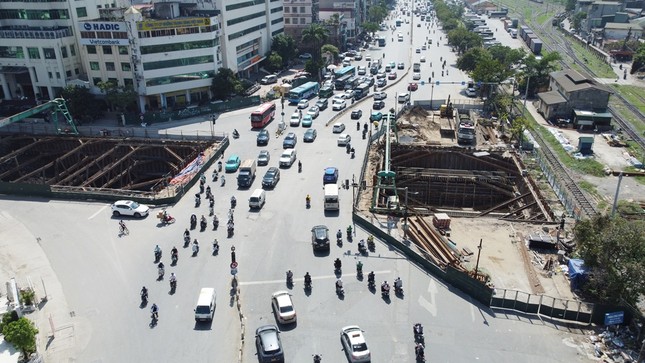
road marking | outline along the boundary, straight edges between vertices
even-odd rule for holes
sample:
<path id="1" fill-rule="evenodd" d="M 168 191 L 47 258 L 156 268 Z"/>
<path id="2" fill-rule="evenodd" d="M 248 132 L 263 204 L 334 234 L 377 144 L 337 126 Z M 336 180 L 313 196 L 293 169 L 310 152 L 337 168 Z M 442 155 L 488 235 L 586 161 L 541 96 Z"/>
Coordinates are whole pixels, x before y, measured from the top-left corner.
<path id="1" fill-rule="evenodd" d="M 475 322 L 475 317 L 474 304 L 472 301 L 470 305 L 471 318 L 472 322 Z"/>
<path id="2" fill-rule="evenodd" d="M 436 317 L 437 313 L 436 300 L 436 296 L 435 296 L 438 291 L 435 283 L 433 279 L 431 279 L 428 288 L 428 292 L 430 297 L 430 301 L 426 300 L 421 294 L 418 300 L 419 305 L 427 310 L 432 316 Z"/>
<path id="3" fill-rule="evenodd" d="M 285 283 L 286 277 L 285 279 L 275 280 L 253 281 L 249 281 L 241 282 L 237 285 L 244 286 L 256 285 L 273 284 L 278 284 Z M 323 276 L 319 276 L 313 277 L 312 275 L 312 280 L 337 279 L 337 275 L 324 275 Z M 389 274 L 392 270 L 385 270 L 383 271 L 375 271 L 375 275 Z M 352 277 L 357 275 L 354 273 L 347 273 L 340 276 L 343 277 Z M 293 281 L 295 282 L 300 281 L 304 282 L 304 277 L 302 278 L 294 278 Z"/>
<path id="4" fill-rule="evenodd" d="M 99 209 L 99 210 L 89 217 L 88 216 L 88 220 L 90 220 L 94 218 L 98 215 L 106 208 L 107 208 L 108 205 L 104 205 L 104 206 Z"/>

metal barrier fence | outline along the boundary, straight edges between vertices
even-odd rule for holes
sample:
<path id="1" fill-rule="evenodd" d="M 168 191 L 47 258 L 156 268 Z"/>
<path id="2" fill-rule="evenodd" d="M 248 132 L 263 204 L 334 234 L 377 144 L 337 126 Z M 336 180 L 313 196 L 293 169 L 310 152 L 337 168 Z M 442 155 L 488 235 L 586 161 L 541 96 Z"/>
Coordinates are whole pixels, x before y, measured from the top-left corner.
<path id="1" fill-rule="evenodd" d="M 556 298 L 545 295 L 536 295 L 516 290 L 496 289 L 490 300 L 489 307 L 513 310 L 533 314 L 547 316 L 559 319 L 584 323 L 591 324 L 595 305 L 592 303 Z"/>
<path id="2" fill-rule="evenodd" d="M 547 160 L 541 148 L 535 148 L 534 154 L 542 172 L 554 192 L 565 208 L 568 214 L 573 216 L 576 220 L 580 220 L 583 217 L 582 212 L 574 198 L 570 193 L 568 188 L 560 183 L 562 183 L 561 178 L 557 177 L 550 164 Z M 548 145 L 543 145 L 543 147 L 548 147 Z"/>

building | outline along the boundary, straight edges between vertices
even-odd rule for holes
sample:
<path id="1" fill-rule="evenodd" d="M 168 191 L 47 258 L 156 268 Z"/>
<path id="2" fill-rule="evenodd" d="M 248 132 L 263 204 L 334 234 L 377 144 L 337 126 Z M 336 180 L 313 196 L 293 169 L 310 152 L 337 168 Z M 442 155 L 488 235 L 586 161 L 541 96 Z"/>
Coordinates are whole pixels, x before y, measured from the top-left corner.
<path id="1" fill-rule="evenodd" d="M 71 81 L 78 80 L 84 73 L 80 50 L 78 48 L 75 25 L 78 20 L 98 17 L 100 9 L 113 6 L 112 0 L 60 1 L 3 1 L 0 11 L 0 96 L 5 100 L 25 98 L 32 100 L 48 100 L 56 97 Z"/>
<path id="2" fill-rule="evenodd" d="M 611 93 L 605 86 L 599 84 L 589 77 L 571 69 L 559 71 L 550 73 L 550 91 L 544 92 L 538 94 L 538 111 L 548 120 L 554 120 L 558 118 L 572 119 L 575 110 L 584 111 L 605 112 Z"/>
<path id="3" fill-rule="evenodd" d="M 643 30 L 640 24 L 634 23 L 608 23 L 604 25 L 603 38 L 604 41 L 621 41 L 625 40 L 629 35 L 630 39 L 637 39 L 641 38 L 643 34 Z"/>
<path id="4" fill-rule="evenodd" d="M 361 1 L 357 0 L 336 1 L 332 0 L 320 0 L 320 7 L 319 18 L 327 24 L 337 26 L 339 37 L 342 43 L 338 44 L 341 51 L 347 48 L 347 42 L 353 42 L 360 32 L 361 17 L 360 12 L 361 6 Z M 339 19 L 339 23 L 334 25 L 335 19 Z M 334 14 L 340 14 L 337 16 Z"/>
<path id="5" fill-rule="evenodd" d="M 193 104 L 208 102 L 211 96 L 210 88 L 214 74 L 223 66 L 242 76 L 255 71 L 269 50 L 272 37 L 282 32 L 282 3 L 274 0 L 259 2 L 198 3 L 164 2 L 133 6 L 127 9 L 112 9 L 102 12 L 102 19 L 79 22 L 80 42 L 90 84 L 94 93 L 99 93 L 98 84 L 103 81 L 110 81 L 120 86 L 132 86 L 139 95 L 138 103 L 141 111 L 183 107 Z M 105 19 L 121 19 L 122 21 L 109 21 Z"/>
<path id="6" fill-rule="evenodd" d="M 319 0 L 286 0 L 284 3 L 284 33 L 292 37 L 297 42 L 299 42 L 302 36 L 302 31 L 311 24 L 318 22 L 319 4 Z"/>
<path id="7" fill-rule="evenodd" d="M 596 1 L 585 0 L 576 2 L 576 7 L 574 13 L 583 12 L 587 14 L 587 17 L 581 22 L 581 35 L 586 38 L 593 34 L 597 34 L 601 32 L 605 25 L 610 22 L 623 22 L 619 20 L 615 20 L 616 13 L 622 12 L 625 8 L 625 4 L 623 2 L 611 1 Z M 591 41 L 594 39 L 590 38 L 588 39 Z"/>

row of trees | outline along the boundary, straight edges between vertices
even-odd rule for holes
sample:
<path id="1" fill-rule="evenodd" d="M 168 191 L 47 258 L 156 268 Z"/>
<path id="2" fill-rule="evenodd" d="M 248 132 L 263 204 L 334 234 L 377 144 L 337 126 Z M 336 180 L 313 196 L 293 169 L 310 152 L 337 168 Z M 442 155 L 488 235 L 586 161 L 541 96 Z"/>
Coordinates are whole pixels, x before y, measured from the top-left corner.
<path id="1" fill-rule="evenodd" d="M 32 321 L 31 321 L 25 317 L 18 317 L 17 311 L 12 311 L 2 315 L 2 319 L 0 321 L 0 332 L 4 335 L 4 339 L 11 344 L 22 353 L 24 359 L 26 360 L 32 353 L 36 352 L 36 336 L 38 332 Z"/>

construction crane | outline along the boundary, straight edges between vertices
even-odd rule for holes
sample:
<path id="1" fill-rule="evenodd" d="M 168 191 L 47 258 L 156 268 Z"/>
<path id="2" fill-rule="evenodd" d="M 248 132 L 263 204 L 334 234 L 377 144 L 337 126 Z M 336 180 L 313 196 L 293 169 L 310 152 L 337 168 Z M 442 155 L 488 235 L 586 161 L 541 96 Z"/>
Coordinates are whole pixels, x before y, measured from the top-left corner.
<path id="1" fill-rule="evenodd" d="M 50 118 L 53 122 L 58 134 L 78 134 L 78 131 L 66 105 L 64 98 L 57 98 L 6 118 L 0 120 L 0 128 L 33 116 L 43 112 L 49 112 Z M 63 128 L 60 128 L 58 122 L 59 113 L 63 118 L 62 122 L 67 125 Z"/>

